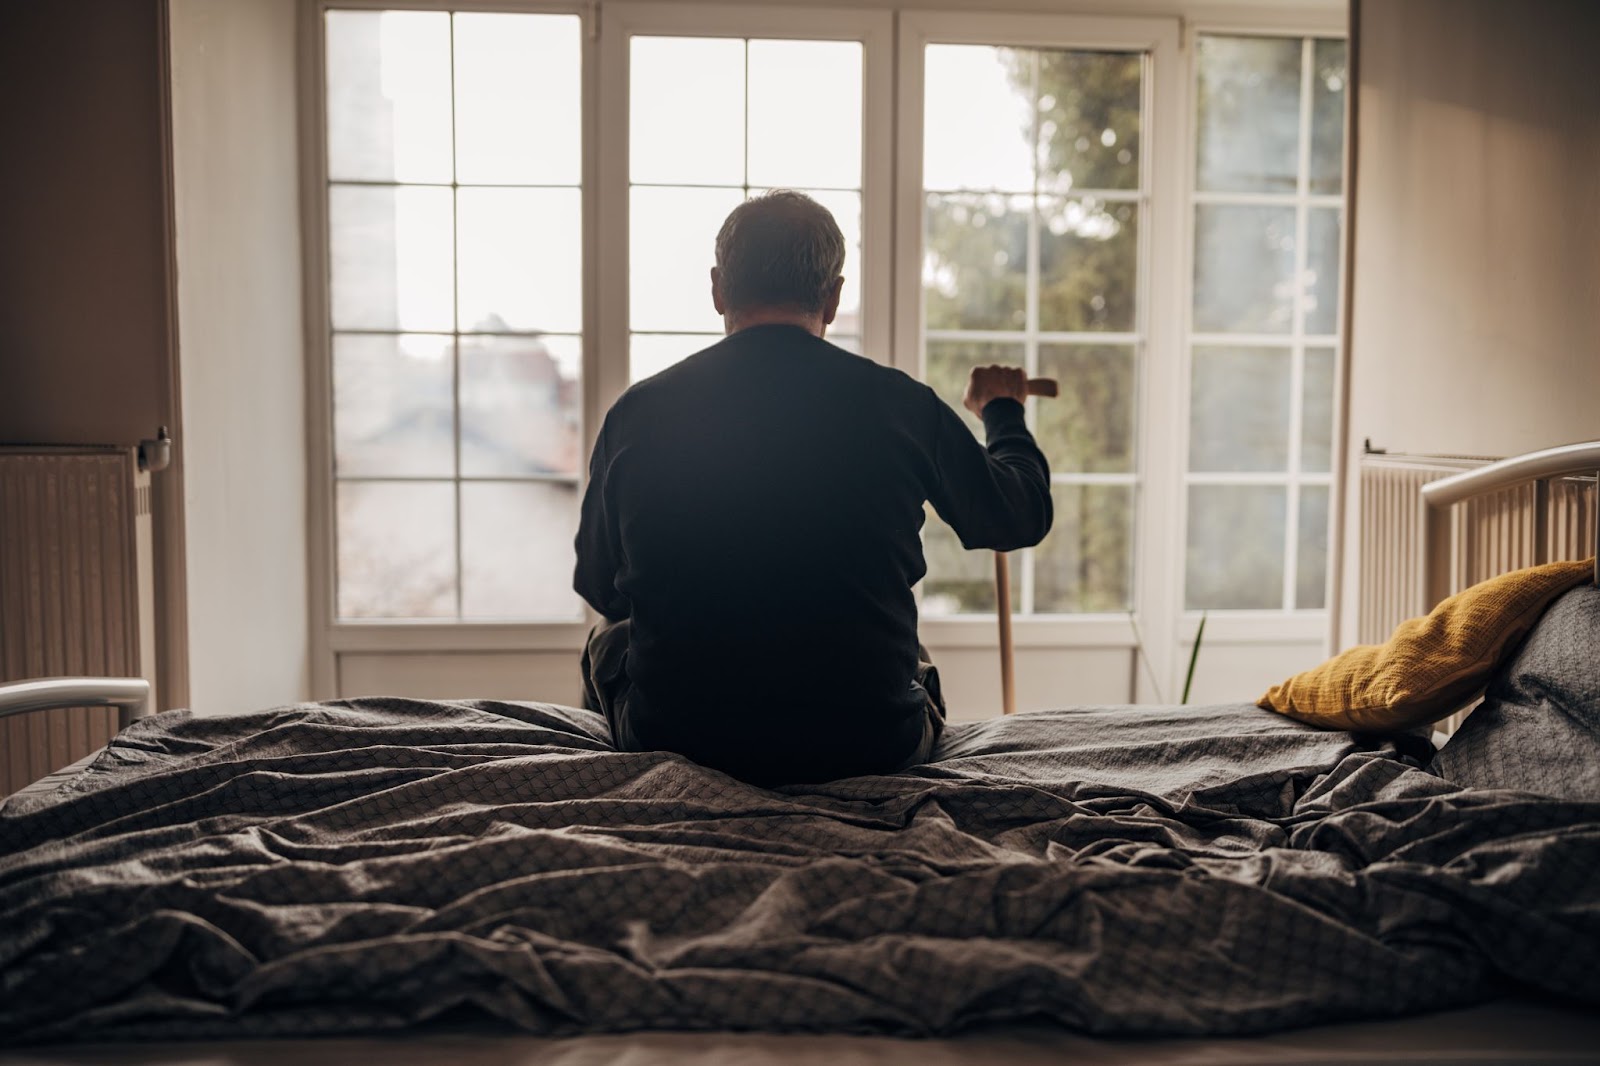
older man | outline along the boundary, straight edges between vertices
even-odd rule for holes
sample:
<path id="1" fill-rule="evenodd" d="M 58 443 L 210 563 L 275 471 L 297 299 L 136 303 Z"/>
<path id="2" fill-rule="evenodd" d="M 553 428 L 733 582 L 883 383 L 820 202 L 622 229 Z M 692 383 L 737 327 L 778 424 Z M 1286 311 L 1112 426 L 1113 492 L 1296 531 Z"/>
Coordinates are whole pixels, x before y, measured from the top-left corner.
<path id="1" fill-rule="evenodd" d="M 609 720 L 616 746 L 626 750 L 671 750 L 759 785 L 808 782 L 902 769 L 929 759 L 946 717 L 935 674 L 919 653 L 914 587 L 926 570 L 919 534 L 928 500 L 969 548 L 1012 549 L 1039 543 L 1053 520 L 1047 464 L 1024 423 L 1025 373 L 1017 368 L 974 369 L 963 403 L 984 420 L 988 446 L 981 446 L 955 411 L 910 376 L 838 348 L 823 339 L 840 303 L 845 245 L 833 216 L 803 194 L 780 190 L 735 207 L 717 235 L 710 296 L 725 325 L 725 339 L 629 389 L 609 411 L 596 440 L 578 535 L 575 588 L 607 621 L 593 632 L 584 659 L 586 700 Z"/>

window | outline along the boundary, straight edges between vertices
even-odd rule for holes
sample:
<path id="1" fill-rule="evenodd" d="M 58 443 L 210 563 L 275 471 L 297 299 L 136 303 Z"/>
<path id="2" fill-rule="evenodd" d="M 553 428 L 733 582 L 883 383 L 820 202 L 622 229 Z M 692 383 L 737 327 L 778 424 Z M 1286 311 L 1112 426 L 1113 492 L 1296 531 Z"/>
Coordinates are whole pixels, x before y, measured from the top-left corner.
<path id="1" fill-rule="evenodd" d="M 313 439 L 313 511 L 323 537 L 315 627 L 328 652 L 573 650 L 587 618 L 570 585 L 580 479 L 600 416 L 625 388 L 722 336 L 708 286 L 716 231 L 733 205 L 770 187 L 808 190 L 835 212 L 848 241 L 846 297 L 829 339 L 925 379 L 958 409 L 967 370 L 977 362 L 1014 362 L 1063 382 L 1059 399 L 1029 401 L 1027 416 L 1051 462 L 1057 527 L 1011 566 L 1018 644 L 1108 650 L 1142 697 L 1159 695 L 1125 656 L 1141 633 L 1156 679 L 1174 679 L 1190 616 L 1209 609 L 1217 639 L 1321 638 L 1332 474 L 1343 192 L 1344 43 L 1296 28 L 1287 37 L 1210 25 L 1180 36 L 1179 19 L 866 10 L 801 6 L 506 0 L 492 12 L 379 8 L 321 0 L 320 156 L 308 154 L 327 198 L 311 205 L 307 266 L 326 299 L 310 361 L 327 436 Z M 994 611 L 991 563 L 930 514 L 924 537 L 930 573 L 919 591 L 930 644 L 991 642 L 992 626 L 962 619 Z"/>
<path id="2" fill-rule="evenodd" d="M 1131 610 L 1136 454 L 1136 388 L 1141 338 L 1139 220 L 1147 189 L 1141 142 L 1145 56 L 1137 52 L 1077 51 L 933 43 L 924 50 L 922 367 L 926 380 L 958 411 L 969 369 L 987 363 L 1024 365 L 1033 376 L 1056 377 L 1066 385 L 1058 400 L 1029 400 L 1029 419 L 1052 466 L 1056 526 L 1039 548 L 1019 553 L 1011 599 L 1021 615 Z M 929 615 L 996 609 L 992 570 L 984 553 L 964 552 L 954 532 L 930 512 L 924 540 L 929 569 L 921 598 Z M 981 437 L 981 423 L 964 415 Z"/>
<path id="3" fill-rule="evenodd" d="M 580 44 L 578 19 L 569 15 L 332 10 L 327 13 L 327 198 L 338 618 L 579 618 L 579 602 L 568 586 L 582 444 L 580 411 L 582 322 L 581 145 L 578 104 Z"/>
<path id="4" fill-rule="evenodd" d="M 1185 602 L 1187 609 L 1321 609 L 1325 604 L 1333 429 L 1333 395 L 1339 324 L 1345 42 L 1310 38 L 1205 35 L 1198 37 L 1196 57 L 1193 264 Z"/>

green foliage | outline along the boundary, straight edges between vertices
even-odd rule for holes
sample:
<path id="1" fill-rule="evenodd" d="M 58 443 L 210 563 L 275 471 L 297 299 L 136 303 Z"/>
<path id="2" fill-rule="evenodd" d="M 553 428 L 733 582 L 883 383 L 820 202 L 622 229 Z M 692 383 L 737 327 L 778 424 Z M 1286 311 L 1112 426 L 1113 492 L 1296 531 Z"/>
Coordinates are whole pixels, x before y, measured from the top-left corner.
<path id="1" fill-rule="evenodd" d="M 924 267 L 925 314 L 928 329 L 1019 330 L 1025 329 L 1025 289 L 1027 262 L 1029 197 L 994 194 L 929 194 L 925 206 L 926 257 Z"/>
<path id="2" fill-rule="evenodd" d="M 1051 177 L 1050 188 L 1138 188 L 1138 177 L 1143 61 L 1140 55 L 1093 52 L 1045 51 L 1030 53 L 1037 58 L 1037 90 L 1041 178 Z M 1028 73 L 1020 63 L 1013 70 L 1013 80 L 1020 92 Z"/>
<path id="3" fill-rule="evenodd" d="M 1031 372 L 1060 379 L 1062 397 L 1029 404 L 1037 436 L 1055 471 L 1134 472 L 1139 365 L 1133 344 L 1041 341 L 1031 354 L 1022 342 L 1031 312 L 1042 332 L 1134 333 L 1137 323 L 1139 206 L 1114 194 L 1139 187 L 1144 59 L 1131 54 L 1005 48 L 998 53 L 1022 108 L 1015 135 L 1036 164 L 1031 187 L 937 192 L 926 200 L 925 308 L 930 331 L 984 330 L 1017 337 L 929 341 L 927 380 L 953 405 L 959 405 L 968 367 L 978 362 L 1016 362 L 1033 353 Z M 1199 36 L 1197 182 L 1205 190 L 1293 192 L 1298 186 L 1305 45 L 1301 37 Z M 1284 544 L 1292 533 L 1298 540 L 1297 605 L 1321 605 L 1327 522 L 1321 495 L 1303 489 L 1299 513 L 1289 516 L 1283 487 L 1200 487 L 1190 489 L 1186 604 L 1219 610 L 1281 606 Z M 1283 334 L 1292 322 L 1296 227 L 1293 208 L 1211 204 L 1196 211 L 1195 326 L 1204 332 Z M 1214 346 L 1197 355 L 1191 431 L 1195 471 L 1287 471 L 1290 406 L 1285 351 L 1225 351 Z M 1074 612 L 1128 609 L 1135 494 L 1125 486 L 1056 486 L 1057 527 L 1032 556 L 1035 610 Z M 1309 190 L 1340 193 L 1347 55 L 1343 41 L 1319 40 L 1311 44 Z M 994 598 L 987 556 L 971 558 L 935 520 L 927 538 L 929 610 L 993 610 Z M 1305 304 L 1307 329 L 1330 332 L 1336 329 L 1338 214 L 1320 207 L 1309 216 L 1307 266 L 1319 279 Z M 1305 355 L 1303 454 L 1309 469 L 1327 469 L 1331 434 L 1331 352 Z"/>
<path id="4" fill-rule="evenodd" d="M 1033 189 L 928 194 L 925 206 L 924 294 L 927 329 L 1016 332 L 1016 341 L 929 340 L 925 380 L 958 411 L 969 369 L 976 364 L 1024 362 L 1029 271 L 1037 277 L 1037 321 L 1041 331 L 1132 332 L 1136 324 L 1138 217 L 1136 204 L 1076 194 L 1081 189 L 1137 189 L 1139 173 L 1142 58 L 1136 55 L 1010 49 L 1003 53 L 1013 89 L 1031 104 L 1030 119 L 1016 134 L 1033 147 L 1037 171 Z M 1041 343 L 1033 372 L 1061 379 L 1061 398 L 1031 402 L 1040 444 L 1056 471 L 1129 472 L 1135 468 L 1134 436 L 1137 366 L 1132 344 Z M 1127 486 L 1056 485 L 1056 528 L 1034 554 L 1035 609 L 1040 612 L 1124 611 L 1131 607 L 1131 552 L 1134 494 Z M 930 612 L 995 610 L 992 561 L 987 552 L 965 552 L 949 528 L 931 514 L 924 542 L 929 569 L 923 604 Z M 1013 602 L 1020 602 L 1020 566 L 1012 566 Z M 1036 258 L 1030 263 L 1030 226 L 1037 233 Z"/>

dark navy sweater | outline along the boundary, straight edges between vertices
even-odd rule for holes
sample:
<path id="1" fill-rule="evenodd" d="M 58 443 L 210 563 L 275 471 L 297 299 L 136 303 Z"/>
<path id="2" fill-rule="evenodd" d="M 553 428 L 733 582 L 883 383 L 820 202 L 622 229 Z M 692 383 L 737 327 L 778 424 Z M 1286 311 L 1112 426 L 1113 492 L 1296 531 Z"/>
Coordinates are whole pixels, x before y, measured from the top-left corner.
<path id="1" fill-rule="evenodd" d="M 983 411 L 988 447 L 980 445 L 958 414 L 922 383 L 788 325 L 748 327 L 629 389 L 611 409 L 596 440 L 577 538 L 576 590 L 608 620 L 631 619 L 626 719 L 642 747 L 682 752 L 704 763 L 754 778 L 813 780 L 888 769 L 912 750 L 921 735 L 923 704 L 911 685 L 919 648 L 913 587 L 926 571 L 919 534 L 928 500 L 968 548 L 1014 549 L 1039 543 L 1053 521 L 1047 463 L 1025 425 L 1022 405 L 1010 399 L 991 401 Z"/>

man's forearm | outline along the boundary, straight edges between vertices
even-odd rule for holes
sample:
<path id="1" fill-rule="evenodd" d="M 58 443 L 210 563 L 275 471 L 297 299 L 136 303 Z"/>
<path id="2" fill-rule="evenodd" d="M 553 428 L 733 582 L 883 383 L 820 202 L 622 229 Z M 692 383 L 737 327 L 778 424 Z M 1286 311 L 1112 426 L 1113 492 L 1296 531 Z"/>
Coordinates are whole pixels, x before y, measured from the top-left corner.
<path id="1" fill-rule="evenodd" d="M 957 415 L 939 401 L 939 440 L 935 450 L 940 471 L 939 484 L 932 500 L 937 511 L 952 526 L 966 548 L 1009 550 L 1036 544 L 1048 533 L 1053 517 L 1047 463 L 1026 426 L 1022 405 L 1011 398 L 991 400 L 982 411 L 988 445 L 980 446 Z"/>

